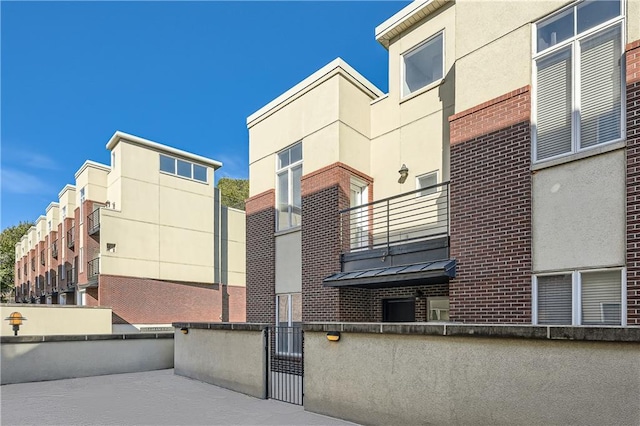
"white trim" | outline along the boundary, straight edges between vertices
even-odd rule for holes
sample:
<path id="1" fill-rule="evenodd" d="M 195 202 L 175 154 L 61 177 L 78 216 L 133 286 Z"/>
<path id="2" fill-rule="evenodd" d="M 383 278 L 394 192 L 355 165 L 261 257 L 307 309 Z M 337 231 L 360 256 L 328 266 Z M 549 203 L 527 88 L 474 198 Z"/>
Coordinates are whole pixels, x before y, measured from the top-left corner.
<path id="1" fill-rule="evenodd" d="M 532 325 L 538 325 L 538 310 L 537 306 L 538 296 L 538 275 L 532 275 L 531 280 L 532 278 L 532 307 L 531 305 L 532 313 Z"/>
<path id="2" fill-rule="evenodd" d="M 58 193 L 58 198 L 61 198 L 64 194 L 66 192 L 72 190 L 75 192 L 76 188 L 75 186 L 70 184 L 66 184 L 62 190 Z"/>
<path id="3" fill-rule="evenodd" d="M 93 168 L 107 172 L 110 172 L 111 170 L 110 166 L 95 162 L 91 160 L 86 160 L 80 168 L 75 174 L 74 176 L 76 180 L 77 180 L 82 173 L 89 167 Z"/>
<path id="4" fill-rule="evenodd" d="M 361 86 L 368 94 L 373 99 L 383 96 L 383 92 L 370 82 L 342 59 L 338 57 L 309 76 L 249 116 L 246 121 L 249 128 L 262 119 L 281 108 L 320 83 L 326 78 L 335 74 L 339 74 L 349 78 Z"/>
<path id="5" fill-rule="evenodd" d="M 446 4 L 450 0 L 416 0 L 411 3 L 389 18 L 375 28 L 375 39 L 386 48 L 388 48 L 390 39 L 399 32 L 404 30 L 413 25 Z"/>
<path id="6" fill-rule="evenodd" d="M 627 326 L 627 268 L 623 266 L 621 273 L 622 274 L 621 279 L 621 326 Z"/>

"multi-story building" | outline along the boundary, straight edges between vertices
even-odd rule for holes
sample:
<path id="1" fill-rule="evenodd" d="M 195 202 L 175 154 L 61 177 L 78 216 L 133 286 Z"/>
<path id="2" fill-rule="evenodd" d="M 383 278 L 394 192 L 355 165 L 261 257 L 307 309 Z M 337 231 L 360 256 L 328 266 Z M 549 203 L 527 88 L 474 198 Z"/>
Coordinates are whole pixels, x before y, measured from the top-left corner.
<path id="1" fill-rule="evenodd" d="M 71 304 L 112 307 L 114 315 L 114 330 L 153 324 L 169 324 L 174 321 L 188 319 L 195 321 L 245 321 L 245 247 L 244 212 L 220 205 L 213 174 L 222 164 L 213 160 L 117 131 L 105 146 L 111 153 L 111 165 L 86 161 L 75 175 L 75 185 L 66 185 L 59 194 L 59 202 L 50 204 L 45 213 L 16 246 L 16 302 Z"/>
<path id="2" fill-rule="evenodd" d="M 640 2 L 636 0 L 532 2 L 416 0 L 376 28 L 376 38 L 388 51 L 389 90 L 384 94 L 341 59 L 336 59 L 247 118 L 250 137 L 250 197 L 247 204 L 247 320 L 291 325 L 300 321 L 451 321 L 477 323 L 499 323 L 640 325 L 640 273 L 637 195 L 640 190 Z"/>

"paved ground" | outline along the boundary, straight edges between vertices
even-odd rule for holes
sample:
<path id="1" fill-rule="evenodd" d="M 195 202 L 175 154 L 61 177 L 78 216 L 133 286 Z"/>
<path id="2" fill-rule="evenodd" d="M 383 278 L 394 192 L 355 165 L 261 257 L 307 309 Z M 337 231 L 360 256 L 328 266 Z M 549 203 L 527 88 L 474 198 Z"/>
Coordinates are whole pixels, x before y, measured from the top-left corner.
<path id="1" fill-rule="evenodd" d="M 354 425 L 348 422 L 307 412 L 301 406 L 270 400 L 262 400 L 173 374 L 173 369 L 149 372 L 123 374 L 1 386 L 0 422 L 3 426 L 14 425 L 214 425 Z"/>

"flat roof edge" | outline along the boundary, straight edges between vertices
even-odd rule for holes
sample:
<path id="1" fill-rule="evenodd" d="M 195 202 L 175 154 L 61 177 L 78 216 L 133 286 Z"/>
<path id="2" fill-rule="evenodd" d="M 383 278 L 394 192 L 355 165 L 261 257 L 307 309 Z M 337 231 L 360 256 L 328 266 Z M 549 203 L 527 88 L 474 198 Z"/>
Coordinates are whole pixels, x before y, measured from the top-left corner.
<path id="1" fill-rule="evenodd" d="M 80 175 L 86 168 L 90 167 L 102 170 L 108 172 L 112 171 L 110 170 L 112 169 L 108 166 L 91 160 L 86 160 L 77 172 L 75 173 L 74 177 L 77 181 L 77 179 Z"/>
<path id="2" fill-rule="evenodd" d="M 409 20 L 429 7 L 433 7 L 433 10 L 425 14 L 425 16 L 439 8 L 451 0 L 415 0 L 378 26 L 375 29 L 375 39 L 386 48 L 388 48 L 390 39 L 397 34 L 395 30 Z"/>

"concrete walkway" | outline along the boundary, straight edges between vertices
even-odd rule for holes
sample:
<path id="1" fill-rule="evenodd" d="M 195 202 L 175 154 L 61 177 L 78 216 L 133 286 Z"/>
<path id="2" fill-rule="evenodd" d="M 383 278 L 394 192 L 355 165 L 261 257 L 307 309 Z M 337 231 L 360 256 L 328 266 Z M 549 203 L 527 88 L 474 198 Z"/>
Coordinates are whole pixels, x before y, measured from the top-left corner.
<path id="1" fill-rule="evenodd" d="M 31 383 L 5 385 L 0 387 L 1 397 L 0 423 L 4 426 L 13 425 L 264 425 L 268 424 L 287 425 L 354 425 L 348 422 L 303 411 L 303 407 L 271 400 L 262 400 L 173 374 L 173 369 L 149 372 L 123 374 Z"/>

